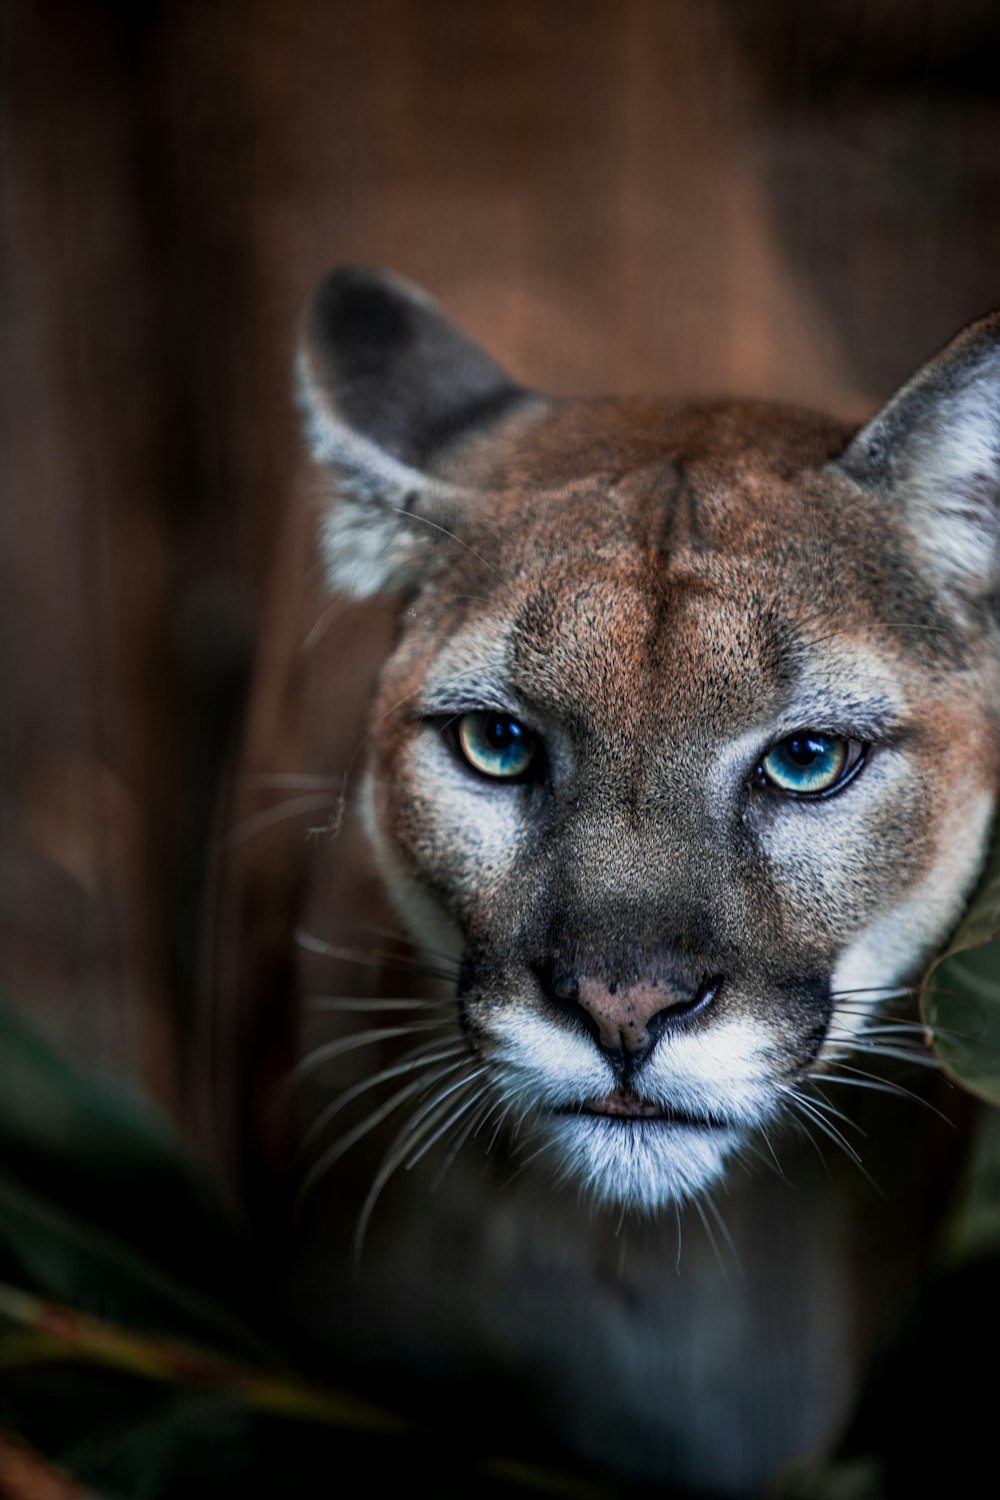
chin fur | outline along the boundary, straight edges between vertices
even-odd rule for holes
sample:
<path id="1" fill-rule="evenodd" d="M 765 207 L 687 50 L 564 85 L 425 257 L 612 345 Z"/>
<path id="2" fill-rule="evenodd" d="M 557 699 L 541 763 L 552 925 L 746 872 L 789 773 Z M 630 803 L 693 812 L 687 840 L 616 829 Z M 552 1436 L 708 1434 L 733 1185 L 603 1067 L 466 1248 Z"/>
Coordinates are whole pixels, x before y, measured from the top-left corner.
<path id="1" fill-rule="evenodd" d="M 578 1115 L 554 1115 L 539 1123 L 539 1130 L 549 1147 L 548 1158 L 555 1161 L 560 1180 L 576 1184 L 599 1205 L 651 1215 L 692 1197 L 711 1186 L 722 1175 L 727 1157 L 741 1144 L 737 1131 L 668 1124 L 661 1121 L 620 1120 Z"/>

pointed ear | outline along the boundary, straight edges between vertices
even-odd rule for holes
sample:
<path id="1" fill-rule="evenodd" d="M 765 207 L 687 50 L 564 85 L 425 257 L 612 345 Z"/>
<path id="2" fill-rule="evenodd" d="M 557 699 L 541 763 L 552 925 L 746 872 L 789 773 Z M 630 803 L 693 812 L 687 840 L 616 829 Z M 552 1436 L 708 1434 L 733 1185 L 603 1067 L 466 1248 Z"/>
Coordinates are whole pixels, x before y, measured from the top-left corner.
<path id="1" fill-rule="evenodd" d="M 836 465 L 858 483 L 886 494 L 898 503 L 927 566 L 942 586 L 971 600 L 995 593 L 1000 583 L 1000 320 L 998 311 L 972 324 L 917 373 L 854 438 Z"/>
<path id="2" fill-rule="evenodd" d="M 486 428 L 532 398 L 483 351 L 451 326 L 428 296 L 401 279 L 376 268 L 346 267 L 330 275 L 321 285 L 308 312 L 297 361 L 298 395 L 312 457 L 333 476 L 333 494 L 323 522 L 322 540 L 330 584 L 359 598 L 409 585 L 418 578 L 427 548 L 435 544 L 435 530 L 453 521 L 463 498 L 455 486 L 435 478 L 435 465 L 454 442 Z"/>

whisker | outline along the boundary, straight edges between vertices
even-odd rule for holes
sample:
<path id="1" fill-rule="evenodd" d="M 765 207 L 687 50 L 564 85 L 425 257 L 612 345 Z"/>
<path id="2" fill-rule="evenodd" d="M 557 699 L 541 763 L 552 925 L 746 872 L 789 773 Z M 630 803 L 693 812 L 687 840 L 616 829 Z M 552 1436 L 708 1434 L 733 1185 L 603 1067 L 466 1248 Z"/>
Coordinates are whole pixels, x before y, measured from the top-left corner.
<path id="1" fill-rule="evenodd" d="M 478 551 L 449 529 L 426 517 L 401 507 L 390 507 L 395 513 L 410 520 L 419 521 L 454 541 L 474 556 L 496 577 L 500 576 L 497 569 L 492 566 Z"/>
<path id="2" fill-rule="evenodd" d="M 792 1109 L 792 1123 L 798 1133 L 806 1139 L 816 1154 L 822 1166 L 826 1176 L 830 1177 L 830 1169 L 825 1157 L 809 1126 L 808 1119 L 800 1118 L 796 1111 L 795 1101 L 790 1101 Z"/>
<path id="3" fill-rule="evenodd" d="M 543 1138 L 533 1151 L 522 1157 L 514 1171 L 500 1186 L 500 1192 L 508 1190 L 521 1176 L 525 1174 L 532 1164 L 544 1154 L 552 1150 L 552 1141 Z"/>
<path id="4" fill-rule="evenodd" d="M 711 1194 L 705 1194 L 702 1200 L 705 1209 L 714 1221 L 730 1254 L 733 1264 L 741 1279 L 745 1279 L 741 1259 L 732 1236 L 719 1208 Z M 719 1264 L 728 1282 L 728 1274 L 725 1267 Z"/>
<path id="5" fill-rule="evenodd" d="M 355 764 L 369 740 L 384 721 L 388 717 L 406 702 L 420 693 L 422 689 L 414 689 L 404 695 L 381 713 L 370 725 L 353 750 L 342 775 L 340 790 L 325 828 L 314 830 L 317 835 L 326 834 L 332 841 L 338 837 L 343 824 L 347 803 L 347 792 L 351 774 Z"/>
<path id="6" fill-rule="evenodd" d="M 431 1191 L 436 1192 L 443 1181 L 445 1176 L 469 1137 L 477 1131 L 478 1127 L 490 1111 L 491 1105 L 488 1096 L 484 1100 L 483 1095 L 489 1093 L 485 1087 L 478 1096 L 482 1101 L 481 1107 L 471 1117 L 459 1135 L 440 1170 L 431 1183 Z"/>
<path id="7" fill-rule="evenodd" d="M 838 1007 L 838 1012 L 842 1009 L 852 1016 L 860 1016 L 866 1023 L 860 1030 L 850 1032 L 854 1035 L 870 1035 L 890 1028 L 912 1033 L 925 1033 L 932 1029 L 925 1023 L 915 1019 L 887 1015 L 882 1018 L 878 1012 L 864 1011 L 850 1006 Z"/>
<path id="8" fill-rule="evenodd" d="M 864 1166 L 860 1156 L 848 1140 L 824 1114 L 815 1100 L 809 1099 L 797 1090 L 786 1089 L 784 1092 L 793 1099 L 795 1106 L 807 1116 L 817 1128 L 845 1153 L 880 1197 L 885 1195 Z"/>
<path id="9" fill-rule="evenodd" d="M 461 1064 L 456 1063 L 439 1071 L 432 1079 L 420 1078 L 400 1089 L 361 1122 L 321 1155 L 304 1176 L 296 1200 L 299 1207 L 334 1163 L 354 1145 L 379 1125 L 404 1102 L 422 1090 L 426 1090 Z"/>
<path id="10" fill-rule="evenodd" d="M 814 1101 L 808 1098 L 800 1092 L 795 1090 L 784 1091 L 791 1097 L 796 1108 L 802 1112 L 832 1141 L 859 1165 L 861 1160 L 856 1150 L 842 1133 L 832 1124 L 825 1119 L 822 1111 Z"/>
<path id="11" fill-rule="evenodd" d="M 940 1059 L 927 1053 L 926 1048 L 908 1049 L 901 1045 L 889 1047 L 877 1042 L 866 1042 L 862 1036 L 851 1039 L 851 1046 L 870 1055 L 907 1062 L 913 1065 L 939 1071 L 941 1067 Z"/>
<path id="12" fill-rule="evenodd" d="M 859 1132 L 862 1137 L 866 1137 L 866 1133 L 854 1120 L 831 1104 L 818 1088 L 808 1097 L 809 1103 L 831 1119 L 837 1119 Z"/>
<path id="13" fill-rule="evenodd" d="M 831 991 L 830 998 L 835 1002 L 857 996 L 874 996 L 881 999 L 903 997 L 917 994 L 916 987 L 899 985 L 890 986 L 860 987 L 854 989 Z"/>
<path id="14" fill-rule="evenodd" d="M 221 841 L 224 848 L 235 848 L 268 828 L 301 814 L 318 811 L 330 805 L 331 799 L 329 794 L 315 792 L 285 801 L 246 818 L 233 829 L 223 835 Z"/>
<path id="15" fill-rule="evenodd" d="M 399 1011 L 425 1009 L 434 1004 L 431 1000 L 397 997 L 384 999 L 369 997 L 316 994 L 309 994 L 303 997 L 303 1001 L 309 1008 L 321 1011 L 351 1013 L 384 1011 Z"/>
<path id="16" fill-rule="evenodd" d="M 408 948 L 411 946 L 409 940 L 402 934 L 384 925 L 358 919 L 351 924 L 361 929 L 394 940 Z M 457 972 L 458 962 L 453 954 L 434 947 L 421 939 L 418 946 L 419 952 L 428 954 L 454 965 Z"/>
<path id="17" fill-rule="evenodd" d="M 405 1059 L 346 1089 L 327 1105 L 311 1123 L 304 1135 L 299 1150 L 300 1156 L 343 1109 L 367 1092 L 394 1078 L 414 1071 L 419 1067 L 428 1067 L 438 1062 L 462 1055 L 467 1051 L 463 1042 L 457 1042 L 449 1048 L 435 1052 L 431 1043 L 413 1050 Z"/>
<path id="18" fill-rule="evenodd" d="M 332 622 L 353 605 L 355 601 L 349 597 L 345 599 L 336 599 L 325 607 L 301 644 L 300 650 L 304 652 L 312 649 L 322 637 Z"/>
<path id="19" fill-rule="evenodd" d="M 489 1156 L 493 1150 L 504 1126 L 507 1122 L 515 1095 L 511 1092 L 501 1097 L 497 1102 L 501 1112 L 486 1148 L 486 1155 Z"/>
<path id="20" fill-rule="evenodd" d="M 286 1084 L 293 1087 L 316 1068 L 327 1062 L 352 1051 L 384 1041 L 440 1028 L 448 1023 L 447 1019 L 432 1021 L 411 1022 L 401 1026 L 377 1028 L 350 1035 L 333 1042 L 322 1044 L 296 1063 L 289 1074 Z"/>
<path id="21" fill-rule="evenodd" d="M 261 789 L 284 788 L 321 791 L 325 789 L 331 790 L 339 784 L 340 777 L 320 774 L 275 772 L 273 773 L 248 773 L 239 777 L 239 785 L 251 789 Z"/>
<path id="22" fill-rule="evenodd" d="M 770 1136 L 763 1125 L 758 1128 L 759 1132 L 765 1143 L 773 1166 L 777 1171 L 779 1177 L 785 1180 L 785 1175 L 777 1156 L 772 1142 Z M 766 1161 L 766 1157 L 761 1159 Z"/>
<path id="23" fill-rule="evenodd" d="M 816 1072 L 805 1075 L 811 1081 L 821 1082 L 840 1083 L 868 1089 L 896 1097 L 920 1097 L 910 1095 L 907 1091 L 874 1077 L 870 1079 L 860 1078 L 849 1078 L 833 1073 L 820 1073 Z"/>
<path id="24" fill-rule="evenodd" d="M 354 1234 L 353 1261 L 356 1276 L 360 1272 L 360 1260 L 368 1225 L 379 1197 L 386 1184 L 414 1147 L 433 1129 L 450 1107 L 447 1101 L 455 1091 L 470 1084 L 484 1070 L 478 1070 L 470 1077 L 461 1079 L 418 1108 L 410 1122 L 399 1132 L 387 1151 L 362 1207 Z"/>
<path id="25" fill-rule="evenodd" d="M 453 982 L 458 978 L 459 968 L 457 964 L 448 970 L 429 966 L 411 954 L 395 954 L 385 950 L 365 950 L 332 943 L 317 937 L 300 928 L 293 933 L 293 940 L 299 947 L 318 955 L 370 966 L 378 964 L 410 971 L 420 974 Z"/>
<path id="26" fill-rule="evenodd" d="M 936 1037 L 949 1038 L 974 1043 L 986 1050 L 997 1050 L 995 1044 L 988 1043 L 981 1035 L 920 1020 L 909 1020 L 899 1019 L 866 1027 L 853 1034 L 862 1037 L 886 1035 L 895 1030 L 914 1037 L 921 1037 L 931 1041 Z"/>
<path id="27" fill-rule="evenodd" d="M 727 1285 L 731 1286 L 728 1270 L 725 1264 L 701 1199 L 696 1196 L 691 1201 L 699 1218 L 714 1255 L 718 1267 Z"/>
<path id="28" fill-rule="evenodd" d="M 405 1170 L 409 1172 L 436 1143 L 442 1136 L 448 1132 L 462 1115 L 480 1101 L 488 1091 L 488 1085 L 483 1085 L 471 1098 L 458 1105 L 452 1114 L 421 1146 L 419 1150 L 406 1161 Z M 481 1069 L 464 1082 L 466 1086 L 487 1070 Z"/>
<path id="29" fill-rule="evenodd" d="M 845 1077 L 838 1073 L 812 1073 L 807 1076 L 812 1080 L 827 1083 L 834 1083 L 871 1090 L 917 1103 L 929 1110 L 950 1126 L 954 1128 L 954 1123 L 939 1109 L 928 1100 L 913 1091 L 894 1083 L 845 1064 L 837 1064 L 856 1076 Z"/>
<path id="30" fill-rule="evenodd" d="M 893 1028 L 896 1034 L 905 1035 L 908 1041 L 915 1035 L 923 1036 L 927 1029 L 922 1023 L 910 1020 L 887 1017 L 882 1019 L 869 1013 L 861 1018 L 863 1024 L 846 1028 L 836 1024 L 837 1018 L 832 1019 L 829 1030 L 831 1035 L 837 1034 L 850 1039 L 862 1039 L 878 1035 Z"/>
<path id="31" fill-rule="evenodd" d="M 767 1153 L 753 1140 L 742 1140 L 733 1157 L 734 1162 L 738 1163 L 749 1177 L 753 1175 L 754 1167 L 745 1160 L 746 1155 L 753 1158 L 753 1162 L 761 1166 L 784 1183 L 791 1185 L 775 1154 L 769 1140 L 765 1137 L 768 1147 Z"/>
<path id="32" fill-rule="evenodd" d="M 412 1172 L 421 1157 L 425 1157 L 435 1143 L 448 1133 L 456 1121 L 482 1099 L 487 1090 L 487 1086 L 483 1084 L 483 1088 L 477 1090 L 470 1100 L 465 1100 L 454 1112 L 433 1134 L 429 1140 L 425 1140 L 417 1154 L 411 1156 L 406 1164 L 406 1172 Z M 469 1077 L 447 1091 L 449 1095 L 461 1088 L 468 1089 L 469 1083 L 474 1083 L 486 1073 L 486 1068 L 478 1068 Z"/>
<path id="33" fill-rule="evenodd" d="M 880 629 L 948 634 L 947 627 L 932 625 L 922 622 L 883 620 L 871 621 L 871 628 Z M 811 638 L 809 644 L 813 647 L 824 644 L 828 641 L 841 638 L 850 633 L 846 631 L 838 630 L 819 637 Z M 878 680 L 890 680 L 882 674 L 878 674 Z"/>

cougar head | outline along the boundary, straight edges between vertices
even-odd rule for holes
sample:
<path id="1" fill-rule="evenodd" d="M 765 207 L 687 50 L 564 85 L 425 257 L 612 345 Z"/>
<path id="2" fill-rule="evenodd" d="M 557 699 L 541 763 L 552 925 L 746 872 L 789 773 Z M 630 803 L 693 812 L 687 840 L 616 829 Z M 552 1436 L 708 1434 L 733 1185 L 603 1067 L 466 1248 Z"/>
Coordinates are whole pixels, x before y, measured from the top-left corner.
<path id="1" fill-rule="evenodd" d="M 857 434 L 828 418 L 766 403 L 547 399 L 521 388 L 413 287 L 377 270 L 347 269 L 328 278 L 313 303 L 299 359 L 300 396 L 312 454 L 330 478 L 319 525 L 330 586 L 359 598 L 390 591 L 399 597 L 399 630 L 373 705 L 364 801 L 368 825 L 388 887 L 415 940 L 447 946 L 460 966 L 454 1017 L 500 1112 L 529 1126 L 543 1160 L 603 1201 L 651 1212 L 710 1185 L 730 1155 L 784 1112 L 809 1105 L 810 1080 L 863 1038 L 882 998 L 913 982 L 956 922 L 982 864 L 1000 773 L 1000 652 L 995 611 L 1000 470 L 1000 314 L 968 328 Z"/>

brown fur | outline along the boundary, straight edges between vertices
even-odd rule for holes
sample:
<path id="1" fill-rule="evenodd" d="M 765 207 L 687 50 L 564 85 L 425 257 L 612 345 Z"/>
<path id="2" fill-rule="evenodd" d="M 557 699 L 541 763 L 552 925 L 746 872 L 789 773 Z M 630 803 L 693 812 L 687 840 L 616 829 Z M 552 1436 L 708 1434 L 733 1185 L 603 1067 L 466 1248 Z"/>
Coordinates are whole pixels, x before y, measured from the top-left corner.
<path id="1" fill-rule="evenodd" d="M 430 1266 L 455 1228 L 454 1207 L 439 1211 L 439 1234 L 426 1233 L 417 1326 L 452 1377 L 465 1347 L 477 1372 L 495 1372 L 496 1343 L 511 1340 L 529 1365 L 544 1343 L 547 1377 L 580 1421 L 552 1411 L 544 1424 L 581 1454 L 644 1479 L 750 1491 L 783 1455 L 828 1441 L 842 1418 L 873 1315 L 845 1240 L 834 1255 L 813 1234 L 820 1223 L 851 1240 L 857 1228 L 859 1182 L 806 1183 L 797 1205 L 775 1206 L 774 1187 L 728 1177 L 748 1284 L 725 1329 L 691 1291 L 690 1273 L 717 1281 L 697 1248 L 679 1283 L 664 1266 L 664 1210 L 703 1197 L 736 1157 L 773 1147 L 769 1133 L 798 1111 L 836 1143 L 842 1129 L 812 1085 L 832 1078 L 878 1016 L 878 999 L 912 983 L 956 921 L 982 862 L 1000 775 L 1000 652 L 982 540 L 995 526 L 998 320 L 957 341 L 857 437 L 828 418 L 758 403 L 550 402 L 520 390 L 402 283 L 353 271 L 323 288 L 302 366 L 313 451 L 336 473 L 339 496 L 325 523 L 331 578 L 359 594 L 401 589 L 400 629 L 372 710 L 366 817 L 390 891 L 416 938 L 452 955 L 460 973 L 450 1013 L 466 1059 L 454 1088 L 471 1117 L 508 1124 L 507 1151 L 518 1155 L 516 1120 L 537 1154 L 527 1184 L 505 1201 L 453 1174 L 476 1207 L 475 1256 L 453 1321 Z M 631 1362 L 607 1331 L 596 1271 L 602 1234 L 544 1199 L 554 1177 L 623 1215 L 653 1218 L 629 1277 L 644 1309 Z M 809 729 L 844 741 L 850 773 L 827 797 L 789 797 L 761 769 L 773 748 Z M 486 712 L 511 714 L 538 742 L 530 773 L 510 783 L 473 770 L 455 741 L 455 721 Z M 910 1253 L 906 1215 L 921 1217 L 913 1157 L 871 1284 Z M 572 1241 L 571 1296 L 540 1311 L 531 1265 Z M 801 1372 L 796 1391 L 747 1365 L 771 1344 Z M 582 1377 L 579 1358 L 618 1370 L 609 1431 L 603 1435 L 601 1380 Z M 526 1247 L 516 1267 L 489 1244 L 519 1214 Z M 476 1310 L 501 1275 L 518 1291 L 496 1321 Z M 415 1147 L 448 1112 L 433 1097 L 414 1123 Z M 796 1243 L 812 1269 L 783 1283 L 778 1268 Z M 700 1409 L 717 1400 L 726 1435 L 713 1443 Z M 856 1345 L 829 1322 L 837 1307 L 865 1330 Z M 775 1266 L 762 1253 L 769 1222 L 781 1238 Z M 396 1255 L 383 1251 L 380 1286 L 399 1272 Z"/>

